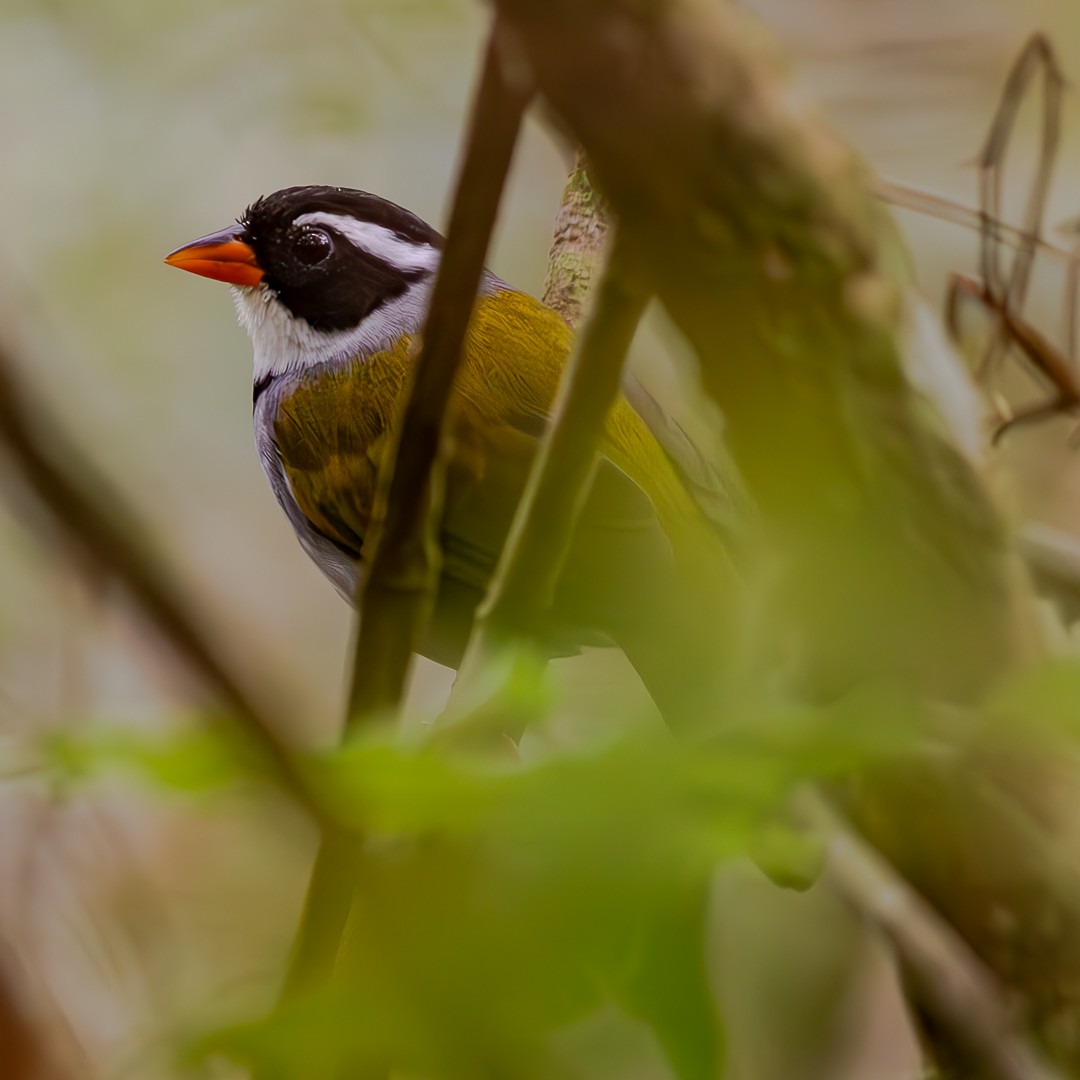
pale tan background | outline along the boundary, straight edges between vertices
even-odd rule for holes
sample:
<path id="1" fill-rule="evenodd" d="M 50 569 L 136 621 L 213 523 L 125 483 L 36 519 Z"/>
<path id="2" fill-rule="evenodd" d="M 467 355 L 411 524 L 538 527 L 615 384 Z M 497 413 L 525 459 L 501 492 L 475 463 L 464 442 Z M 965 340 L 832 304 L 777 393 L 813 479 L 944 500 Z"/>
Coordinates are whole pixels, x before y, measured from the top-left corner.
<path id="1" fill-rule="evenodd" d="M 461 120 L 483 32 L 484 10 L 471 0 L 193 1 L 185 4 L 122 0 L 7 0 L 0 10 L 0 273 L 39 384 L 92 459 L 111 474 L 144 516 L 181 581 L 197 596 L 223 650 L 303 731 L 327 738 L 336 725 L 349 620 L 345 607 L 301 552 L 262 479 L 250 436 L 250 357 L 224 289 L 162 266 L 165 251 L 231 221 L 257 195 L 294 182 L 340 183 L 378 191 L 440 224 L 445 210 Z M 229 1002 L 241 1008 L 264 995 L 299 893 L 308 836 L 286 816 L 272 834 L 241 805 L 193 809 L 118 781 L 52 798 L 33 782 L 0 781 L 0 940 L 13 949 L 40 999 L 71 1028 L 65 1044 L 84 1075 L 153 1076 L 150 1061 L 169 1035 Z M 753 0 L 790 49 L 796 80 L 884 176 L 973 202 L 976 182 L 971 167 L 1009 65 L 1029 31 L 1050 32 L 1068 77 L 1080 80 L 1080 4 L 1056 0 Z M 33 761 L 34 740 L 42 730 L 88 724 L 165 726 L 196 699 L 116 597 L 89 593 L 0 507 L 0 772 Z M 491 265 L 529 291 L 540 290 L 552 216 L 565 172 L 566 154 L 534 123 L 520 152 Z M 1080 463 L 1065 451 L 1066 426 L 1056 423 L 1008 439 L 1002 459 L 1020 472 L 1018 508 L 1080 528 Z M 922 281 L 937 303 L 947 270 L 974 268 L 974 236 L 903 214 Z M 1080 214 L 1080 103 L 1069 93 L 1066 137 L 1050 221 Z M 583 703 L 610 709 L 611 659 L 564 673 Z M 1032 309 L 1043 328 L 1056 334 L 1061 312 L 1056 276 L 1039 274 Z M 446 684 L 445 674 L 423 665 L 416 703 L 431 710 Z"/>

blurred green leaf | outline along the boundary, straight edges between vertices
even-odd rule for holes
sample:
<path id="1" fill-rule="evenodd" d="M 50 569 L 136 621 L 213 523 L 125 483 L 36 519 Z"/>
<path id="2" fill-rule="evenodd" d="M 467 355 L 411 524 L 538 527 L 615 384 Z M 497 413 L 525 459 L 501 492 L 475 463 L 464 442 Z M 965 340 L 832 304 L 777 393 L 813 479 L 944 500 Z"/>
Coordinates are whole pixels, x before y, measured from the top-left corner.
<path id="1" fill-rule="evenodd" d="M 709 979 L 707 903 L 712 875 L 727 859 L 749 855 L 774 867 L 813 874 L 814 852 L 778 823 L 791 789 L 808 776 L 837 774 L 909 746 L 916 727 L 909 705 L 889 692 L 854 696 L 826 709 L 761 702 L 739 709 L 739 721 L 706 742 L 678 741 L 663 733 L 633 734 L 529 763 L 468 739 L 408 741 L 387 730 L 372 732 L 334 752 L 309 758 L 304 767 L 341 823 L 355 828 L 359 840 L 352 913 L 336 978 L 262 1020 L 217 1031 L 198 1043 L 196 1057 L 222 1053 L 259 1069 L 261 1077 L 322 1075 L 343 1060 L 351 1074 L 394 1068 L 429 1076 L 490 1070 L 541 1077 L 561 1074 L 548 1049 L 553 1035 L 613 1004 L 650 1027 L 680 1080 L 707 1080 L 720 1074 L 725 1039 Z M 55 770 L 73 778 L 119 767 L 169 790 L 204 792 L 249 779 L 255 770 L 218 732 L 201 728 L 152 737 L 138 731 L 54 735 L 45 748 Z M 534 666 L 510 664 L 495 674 L 476 708 L 498 716 L 500 704 L 533 708 L 546 692 Z"/>
<path id="2" fill-rule="evenodd" d="M 680 1080 L 709 1080 L 721 1074 L 724 1040 L 723 1028 L 708 976 L 707 920 L 710 878 L 706 876 L 673 893 L 666 904 L 657 905 L 642 928 L 636 957 L 624 983 L 616 988 L 616 997 L 629 1012 L 640 1017 L 651 1026 Z"/>
<path id="3" fill-rule="evenodd" d="M 537 1075 L 547 1075 L 543 1049 L 551 1035 L 613 1001 L 651 1026 L 678 1076 L 691 1080 L 717 1076 L 725 1044 L 707 976 L 706 903 L 711 875 L 724 860 L 769 848 L 787 865 L 809 866 L 815 852 L 775 822 L 791 788 L 813 768 L 835 769 L 893 751 L 910 737 L 911 711 L 883 696 L 850 700 L 835 710 L 786 710 L 706 745 L 641 734 L 529 765 L 454 743 L 405 746 L 386 734 L 360 739 L 312 764 L 316 781 L 340 816 L 368 837 L 356 869 L 356 891 L 337 986 L 320 988 L 317 1000 L 297 1002 L 261 1023 L 220 1033 L 209 1044 L 259 1066 L 292 1055 L 305 1076 L 303 1045 L 349 1061 L 357 1073 L 387 1066 L 443 1074 L 485 1067 L 517 1076 L 525 1060 Z M 886 735 L 866 734 L 883 715 Z"/>
<path id="4" fill-rule="evenodd" d="M 774 883 L 783 887 L 802 891 L 811 887 L 817 880 L 823 870 L 825 854 L 823 846 L 819 839 L 786 826 L 780 821 L 767 823 L 753 838 L 750 854 L 756 864 Z"/>
<path id="5" fill-rule="evenodd" d="M 45 763 L 59 779 L 73 781 L 119 769 L 159 787 L 193 793 L 220 789 L 255 775 L 254 768 L 239 749 L 219 729 L 225 725 L 209 725 L 164 735 L 126 729 L 96 727 L 78 731 L 68 730 L 50 733 L 42 742 L 41 748 Z"/>
<path id="6" fill-rule="evenodd" d="M 1030 740 L 1037 732 L 1072 738 L 1080 737 L 1080 661 L 1070 658 L 1056 658 L 1050 662 L 1025 671 L 1009 680 L 987 704 L 985 715 L 1003 731 L 1021 735 Z"/>
<path id="7" fill-rule="evenodd" d="M 427 735 L 432 743 L 452 743 L 457 746 L 470 742 L 487 746 L 507 732 L 519 733 L 542 725 L 554 708 L 556 697 L 545 658 L 527 644 L 515 643 L 503 648 L 475 677 L 467 680 L 463 691 L 456 689 L 447 708 Z"/>

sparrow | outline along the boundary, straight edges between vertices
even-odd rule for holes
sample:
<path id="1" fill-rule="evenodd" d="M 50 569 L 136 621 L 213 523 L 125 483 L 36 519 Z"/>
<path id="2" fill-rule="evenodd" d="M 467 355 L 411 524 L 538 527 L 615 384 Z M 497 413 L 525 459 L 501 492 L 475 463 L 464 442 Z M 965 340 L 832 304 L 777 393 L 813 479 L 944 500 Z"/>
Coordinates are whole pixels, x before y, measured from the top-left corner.
<path id="1" fill-rule="evenodd" d="M 338 186 L 293 186 L 255 200 L 231 227 L 188 243 L 165 257 L 168 264 L 230 285 L 239 321 L 254 349 L 253 413 L 256 447 L 271 488 L 304 549 L 347 601 L 355 601 L 379 478 L 392 450 L 443 245 L 443 236 L 413 213 L 376 195 Z M 648 685 L 690 662 L 710 663 L 710 648 L 692 614 L 720 601 L 732 578 L 723 522 L 735 498 L 728 477 L 714 470 L 639 384 L 634 384 L 637 409 L 624 397 L 613 407 L 601 438 L 599 460 L 542 637 L 549 656 L 568 655 L 587 645 L 613 642 L 623 648 Z M 466 337 L 460 373 L 449 409 L 452 442 L 439 535 L 443 558 L 435 611 L 421 651 L 438 662 L 457 667 L 507 534 L 572 347 L 574 335 L 559 315 L 485 269 Z"/>

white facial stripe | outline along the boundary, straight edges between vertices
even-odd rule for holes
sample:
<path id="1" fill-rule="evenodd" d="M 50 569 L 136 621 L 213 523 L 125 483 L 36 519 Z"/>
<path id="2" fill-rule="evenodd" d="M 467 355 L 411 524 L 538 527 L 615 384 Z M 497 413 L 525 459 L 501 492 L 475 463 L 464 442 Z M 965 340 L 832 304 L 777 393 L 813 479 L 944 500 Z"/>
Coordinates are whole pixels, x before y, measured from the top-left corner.
<path id="1" fill-rule="evenodd" d="M 429 244 L 418 244 L 402 239 L 390 229 L 370 222 L 359 221 L 354 217 L 323 212 L 311 212 L 295 218 L 296 225 L 315 224 L 324 225 L 334 230 L 365 251 L 402 271 L 431 270 L 438 264 L 439 252 Z"/>
<path id="2" fill-rule="evenodd" d="M 430 278 L 410 285 L 406 291 L 373 311 L 356 327 L 338 331 L 320 331 L 292 315 L 265 284 L 252 287 L 233 286 L 232 290 L 239 321 L 247 331 L 253 343 L 256 381 L 266 376 L 301 371 L 314 365 L 368 355 L 390 347 L 402 334 L 417 334 L 422 327 L 431 287 Z"/>
<path id="3" fill-rule="evenodd" d="M 253 342 L 255 379 L 303 371 L 315 365 L 364 358 L 389 347 L 403 334 L 418 335 L 422 329 L 433 284 L 432 276 L 410 284 L 403 293 L 374 310 L 356 328 L 327 332 L 315 330 L 307 322 L 292 315 L 265 283 L 255 286 L 231 286 L 239 321 Z M 509 288 L 508 284 L 485 270 L 479 291 L 481 295 L 492 295 Z"/>

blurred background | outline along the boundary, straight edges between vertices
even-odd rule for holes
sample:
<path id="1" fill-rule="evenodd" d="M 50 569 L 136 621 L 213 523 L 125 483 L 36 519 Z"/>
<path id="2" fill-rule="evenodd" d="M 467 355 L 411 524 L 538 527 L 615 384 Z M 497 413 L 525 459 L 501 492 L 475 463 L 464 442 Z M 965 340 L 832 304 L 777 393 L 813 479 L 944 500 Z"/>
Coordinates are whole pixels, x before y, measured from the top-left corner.
<path id="1" fill-rule="evenodd" d="M 338 724 L 350 619 L 347 609 L 298 547 L 262 476 L 250 436 L 250 348 L 223 289 L 161 265 L 167 250 L 232 222 L 255 197 L 293 183 L 332 183 L 371 189 L 442 225 L 487 11 L 473 0 L 191 0 L 183 5 L 114 0 L 5 0 L 0 12 L 0 308 L 29 365 L 26 371 L 86 453 L 126 493 L 233 665 L 311 740 L 328 740 Z M 5 498 L 0 512 L 0 956 L 55 1034 L 55 1052 L 77 1076 L 169 1076 L 166 1047 L 206 1017 L 266 1003 L 301 895 L 312 837 L 283 811 L 268 827 L 267 809 L 163 799 L 128 783 L 43 786 L 33 773 L 42 733 L 133 726 L 157 731 L 186 723 L 199 697 L 117 595 L 90 588 L 24 528 Z M 1032 30 L 1049 33 L 1069 80 L 1080 78 L 1080 7 L 1051 0 L 752 0 L 787 52 L 795 82 L 882 176 L 975 206 L 977 155 L 1011 62 Z M 491 264 L 500 275 L 536 294 L 541 290 L 551 226 L 570 156 L 534 119 L 520 149 Z M 1017 512 L 1080 531 L 1080 459 L 1067 449 L 1068 424 L 1056 421 L 1009 436 L 999 451 Z M 899 214 L 924 291 L 939 307 L 948 272 L 975 269 L 976 235 L 905 211 Z M 593 716 L 626 690 L 615 657 L 563 664 L 558 676 L 574 709 Z M 1050 225 L 1080 214 L 1080 108 L 1071 90 L 1066 100 L 1066 137 L 1050 207 Z M 1062 266 L 1042 261 L 1028 308 L 1035 323 L 1058 341 L 1063 320 Z M 1018 207 L 1035 148 L 1035 109 L 1028 107 L 1013 151 L 1010 196 Z M 421 663 L 413 699 L 417 716 L 435 711 L 448 684 L 447 673 Z M 651 337 L 638 362 L 662 368 Z"/>

